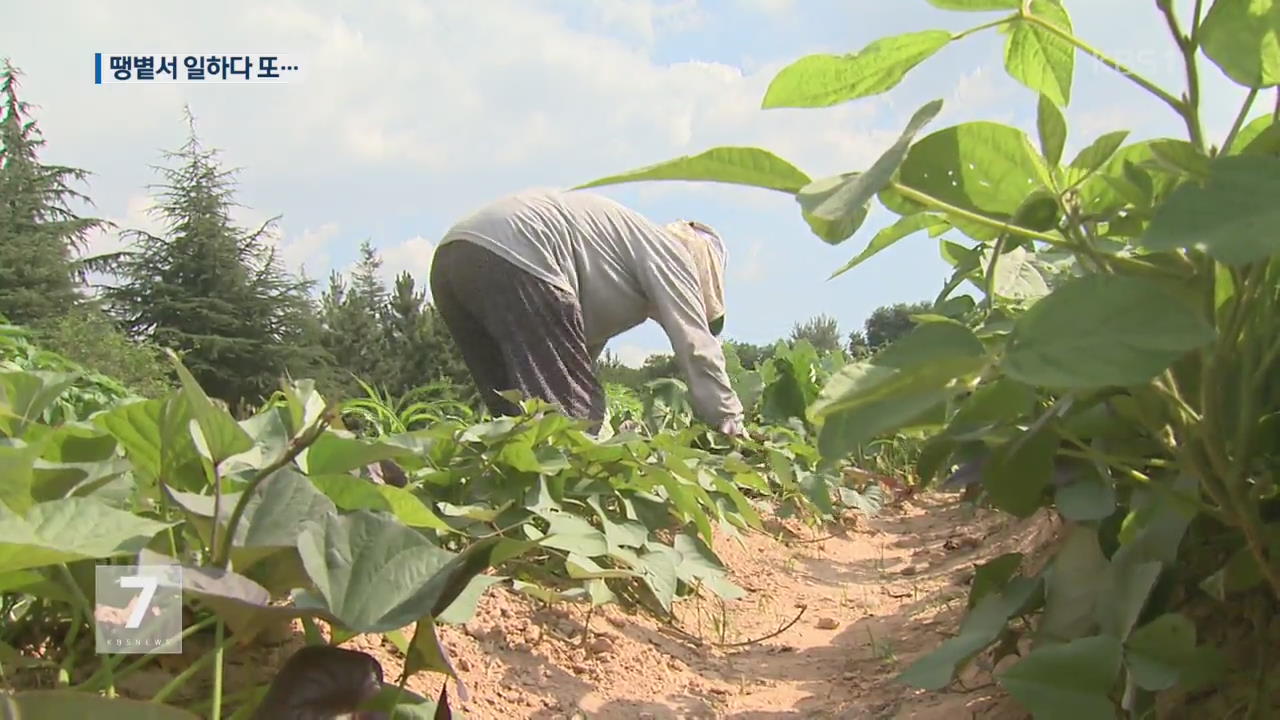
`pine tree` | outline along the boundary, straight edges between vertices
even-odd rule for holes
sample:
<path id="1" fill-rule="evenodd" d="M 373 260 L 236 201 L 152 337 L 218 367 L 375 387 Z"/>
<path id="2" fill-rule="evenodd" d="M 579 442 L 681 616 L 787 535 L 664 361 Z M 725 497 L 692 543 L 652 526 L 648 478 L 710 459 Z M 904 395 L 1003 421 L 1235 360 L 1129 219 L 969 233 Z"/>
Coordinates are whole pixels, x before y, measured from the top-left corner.
<path id="1" fill-rule="evenodd" d="M 78 289 L 81 267 L 74 256 L 83 248 L 89 232 L 105 224 L 98 219 L 80 217 L 69 207 L 73 201 L 90 202 L 86 196 L 72 189 L 72 182 L 84 182 L 89 175 L 86 171 L 69 167 L 42 164 L 37 156 L 45 143 L 34 120 L 30 119 L 30 105 L 20 100 L 18 94 L 20 72 L 6 60 L 0 68 L 0 247 L 0 313 L 11 322 L 22 324 L 41 324 L 65 315 L 83 299 Z"/>
<path id="2" fill-rule="evenodd" d="M 234 171 L 221 168 L 217 150 L 205 148 L 197 137 L 194 120 L 187 110 L 190 137 L 178 151 L 164 153 L 176 166 L 158 169 L 165 181 L 160 187 L 156 212 L 165 224 L 161 236 L 134 229 L 124 233 L 132 246 L 122 255 L 115 273 L 124 281 L 104 290 L 113 310 L 132 334 L 183 353 L 186 365 L 209 394 L 237 407 L 256 402 L 272 391 L 285 373 L 306 377 L 321 359 L 317 348 L 307 343 L 307 326 L 314 311 L 309 296 L 310 283 L 286 272 L 266 234 L 276 219 L 269 220 L 256 230 L 246 230 L 233 224 Z"/>
<path id="3" fill-rule="evenodd" d="M 338 273 L 331 273 L 328 287 L 321 299 L 321 315 L 324 326 L 324 347 L 336 364 L 336 392 L 346 395 L 358 391 L 355 379 L 386 390 L 393 363 L 388 359 L 387 334 L 383 326 L 387 294 L 379 275 L 381 260 L 367 239 L 360 247 L 361 256 L 348 282 Z"/>

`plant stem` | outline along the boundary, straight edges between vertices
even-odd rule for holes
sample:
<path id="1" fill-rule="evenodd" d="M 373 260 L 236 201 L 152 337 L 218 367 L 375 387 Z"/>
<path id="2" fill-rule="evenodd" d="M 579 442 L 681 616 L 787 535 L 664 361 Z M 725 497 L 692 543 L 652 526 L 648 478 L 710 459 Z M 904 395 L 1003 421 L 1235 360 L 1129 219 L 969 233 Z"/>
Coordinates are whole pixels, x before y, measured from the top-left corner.
<path id="1" fill-rule="evenodd" d="M 1183 102 L 1153 83 L 1090 45 L 1074 35 L 1041 18 L 1031 14 L 1023 14 L 1021 19 L 1043 28 L 1114 70 L 1154 95 L 1175 110 L 1181 113 L 1183 108 Z"/>
<path id="2" fill-rule="evenodd" d="M 105 674 L 110 677 L 113 673 L 117 680 L 135 672 L 143 666 L 157 657 L 159 651 L 151 651 L 137 658 L 117 673 L 114 669 L 121 664 L 125 656 L 119 655 L 108 658 L 98 672 L 73 689 L 86 692 L 96 692 L 98 688 L 96 684 L 98 675 Z M 184 630 L 179 637 L 184 640 L 209 627 L 216 621 L 216 617 L 209 617 L 194 624 Z"/>
<path id="3" fill-rule="evenodd" d="M 994 311 L 995 299 L 995 278 L 1000 256 L 1004 251 L 1006 236 L 1002 235 L 996 241 L 992 249 L 992 253 L 990 261 L 986 270 L 985 285 L 987 313 Z"/>
<path id="4" fill-rule="evenodd" d="M 222 707 L 224 657 L 224 634 L 225 626 L 222 620 L 218 619 L 215 626 L 215 637 L 216 647 L 214 651 L 214 672 L 212 696 L 211 720 L 221 720 Z"/>
<path id="5" fill-rule="evenodd" d="M 1200 95 L 1200 84 L 1196 58 L 1198 49 L 1192 37 L 1182 32 L 1172 7 L 1172 2 L 1159 2 L 1158 4 L 1173 37 L 1183 56 L 1188 88 L 1179 112 L 1187 127 L 1190 141 L 1201 152 L 1205 152 L 1203 129 L 1199 113 Z M 1201 1 L 1197 0 L 1193 16 L 1193 30 L 1198 27 L 1201 7 Z"/>
<path id="6" fill-rule="evenodd" d="M 894 181 L 889 186 L 905 197 L 919 203 L 951 215 L 1009 233 L 1039 240 L 1053 247 L 1066 250 L 1075 250 L 1074 246 L 1061 237 L 1010 224 L 948 203 L 923 192 Z"/>
<path id="7" fill-rule="evenodd" d="M 69 682 L 69 677 L 74 666 L 75 652 L 74 646 L 82 620 L 87 625 L 92 625 L 94 616 L 94 609 L 65 563 L 57 565 L 59 574 L 68 586 L 76 601 L 76 609 L 73 614 L 65 643 L 65 647 L 67 654 L 61 667 Z M 114 697 L 114 681 L 108 673 L 108 693 Z"/>
<path id="8" fill-rule="evenodd" d="M 963 39 L 969 36 L 988 29 L 1008 24 L 1017 20 L 1020 16 L 1016 13 L 1007 17 L 980 25 L 958 33 L 953 34 L 951 40 L 953 42 Z"/>
<path id="9" fill-rule="evenodd" d="M 1251 88 L 1220 150 L 1220 154 L 1224 154 L 1229 152 L 1235 140 L 1243 126 L 1249 111 L 1251 110 L 1259 92 L 1258 88 Z"/>

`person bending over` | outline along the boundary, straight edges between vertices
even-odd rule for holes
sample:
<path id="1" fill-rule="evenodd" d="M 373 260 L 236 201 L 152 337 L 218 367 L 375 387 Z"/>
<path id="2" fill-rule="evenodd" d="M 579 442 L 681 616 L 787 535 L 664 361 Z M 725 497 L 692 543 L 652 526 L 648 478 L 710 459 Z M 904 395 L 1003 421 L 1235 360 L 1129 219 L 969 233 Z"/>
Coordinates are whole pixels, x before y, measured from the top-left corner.
<path id="1" fill-rule="evenodd" d="M 448 229 L 435 253 L 429 278 L 433 301 L 461 353 L 488 409 L 495 415 L 518 415 L 520 409 L 497 393 L 511 389 L 559 406 L 566 415 L 591 421 L 593 431 L 599 429 L 605 413 L 605 396 L 592 365 L 609 339 L 652 318 L 663 327 L 691 394 L 691 404 L 698 417 L 727 435 L 743 434 L 743 409 L 730 384 L 718 336 L 724 324 L 724 267 L 727 254 L 721 237 L 708 226 L 688 220 L 659 225 L 615 201 L 591 192 L 532 189 L 501 197 Z"/>

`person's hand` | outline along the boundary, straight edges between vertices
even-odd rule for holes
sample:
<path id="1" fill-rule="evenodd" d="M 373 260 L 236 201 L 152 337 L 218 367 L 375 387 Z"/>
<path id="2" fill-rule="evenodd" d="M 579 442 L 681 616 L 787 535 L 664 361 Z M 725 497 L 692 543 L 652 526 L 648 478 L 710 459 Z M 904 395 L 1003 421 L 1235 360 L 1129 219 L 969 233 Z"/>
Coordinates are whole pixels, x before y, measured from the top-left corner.
<path id="1" fill-rule="evenodd" d="M 735 417 L 730 417 L 722 421 L 718 429 L 723 434 L 733 437 L 741 437 L 745 434 L 741 418 Z"/>

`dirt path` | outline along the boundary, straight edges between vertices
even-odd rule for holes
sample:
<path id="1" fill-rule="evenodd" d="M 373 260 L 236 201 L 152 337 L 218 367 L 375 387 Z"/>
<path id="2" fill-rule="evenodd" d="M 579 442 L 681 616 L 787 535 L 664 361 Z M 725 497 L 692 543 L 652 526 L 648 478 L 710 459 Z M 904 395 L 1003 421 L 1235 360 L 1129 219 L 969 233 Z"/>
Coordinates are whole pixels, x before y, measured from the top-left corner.
<path id="1" fill-rule="evenodd" d="M 718 541 L 717 550 L 748 597 L 721 606 L 716 600 L 683 603 L 682 626 L 701 637 L 733 643 L 765 636 L 787 624 L 805 607 L 801 620 L 774 638 L 736 648 L 698 646 L 664 631 L 648 618 L 624 615 L 613 606 L 595 614 L 585 645 L 581 641 L 586 613 L 577 607 L 542 609 L 506 590 L 490 590 L 472 621 L 462 628 L 443 628 L 442 635 L 470 691 L 470 701 L 461 704 L 470 719 L 487 720 L 598 718 L 725 718 L 733 720 L 781 720 L 785 718 L 997 718 L 1007 720 L 1024 716 L 1002 699 L 985 671 L 963 678 L 967 687 L 988 687 L 965 693 L 923 694 L 892 682 L 898 672 L 954 632 L 961 616 L 974 565 L 1006 551 L 1036 552 L 1056 529 L 1042 516 L 1019 522 L 963 506 L 952 496 L 926 495 L 872 519 L 858 518 L 851 529 L 826 539 L 781 541 L 764 535 Z M 400 660 L 393 648 L 372 638 L 357 638 L 348 645 L 377 654 L 389 677 L 398 676 Z M 439 688 L 438 676 L 411 679 L 409 687 L 432 697 Z"/>

